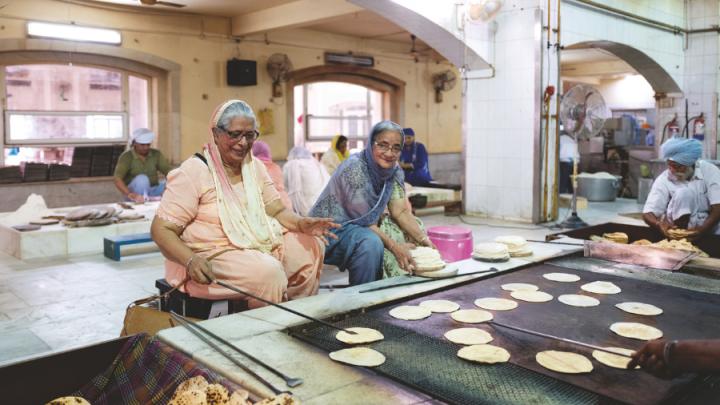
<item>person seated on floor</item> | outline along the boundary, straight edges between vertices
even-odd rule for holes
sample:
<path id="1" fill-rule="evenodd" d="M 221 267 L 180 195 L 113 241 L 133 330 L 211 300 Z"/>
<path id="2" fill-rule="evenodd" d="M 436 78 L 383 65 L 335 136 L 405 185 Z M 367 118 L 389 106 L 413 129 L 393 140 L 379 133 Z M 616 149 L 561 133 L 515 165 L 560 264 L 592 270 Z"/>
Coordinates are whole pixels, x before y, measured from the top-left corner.
<path id="1" fill-rule="evenodd" d="M 643 347 L 632 355 L 632 359 L 628 365 L 627 369 L 634 369 L 637 365 L 643 370 L 660 378 L 669 379 L 681 376 L 684 373 L 691 373 L 720 374 L 720 339 L 709 339 L 707 340 L 690 340 L 668 341 L 660 340 L 647 342 Z"/>
<path id="2" fill-rule="evenodd" d="M 425 147 L 422 143 L 415 141 L 415 134 L 413 128 L 404 128 L 404 144 L 400 159 L 400 165 L 404 171 L 405 181 L 414 186 L 424 186 L 433 181 L 429 168 L 428 154 Z"/>
<path id="3" fill-rule="evenodd" d="M 114 182 L 116 187 L 128 201 L 133 201 L 139 203 L 144 202 L 145 197 L 157 197 L 162 195 L 165 187 L 165 181 L 159 181 L 158 172 L 167 175 L 171 169 L 171 165 L 164 155 L 157 149 L 151 148 L 151 144 L 154 139 L 155 135 L 152 131 L 146 128 L 138 128 L 132 132 L 130 149 L 119 156 L 114 173 Z"/>
<path id="4" fill-rule="evenodd" d="M 271 150 L 268 143 L 258 140 L 252 144 L 252 155 L 264 164 L 269 175 L 272 180 L 277 191 L 280 196 L 282 202 L 285 207 L 292 210 L 292 204 L 286 191 L 285 190 L 283 179 L 283 172 L 280 166 L 273 162 L 271 155 Z"/>
<path id="5" fill-rule="evenodd" d="M 330 176 L 325 168 L 318 160 L 314 158 L 309 150 L 302 146 L 295 146 L 290 151 L 287 157 L 287 161 L 283 168 L 283 177 L 285 186 L 292 204 L 293 210 L 300 215 L 307 215 L 310 209 L 322 191 L 329 181 Z"/>
<path id="6" fill-rule="evenodd" d="M 324 153 L 321 159 L 322 164 L 324 165 L 330 175 L 332 175 L 342 162 L 346 160 L 349 156 L 348 143 L 348 139 L 342 135 L 337 135 L 332 139 L 330 148 Z"/>
<path id="7" fill-rule="evenodd" d="M 343 226 L 333 231 L 338 239 L 331 240 L 326 250 L 325 263 L 338 266 L 341 271 L 349 270 L 349 281 L 352 286 L 374 281 L 382 277 L 383 255 L 385 247 L 394 255 L 400 268 L 407 272 L 413 272 L 414 264 L 409 250 L 414 244 L 395 241 L 380 229 L 378 224 L 384 211 L 388 207 L 390 217 L 401 231 L 406 234 L 418 245 L 433 246 L 407 207 L 403 187 L 403 173 L 397 162 L 403 146 L 403 129 L 392 121 L 382 121 L 374 126 L 363 151 L 352 155 L 338 167 L 310 212 L 314 216 L 332 218 Z"/>
<path id="8" fill-rule="evenodd" d="M 659 231 L 668 238 L 674 238 L 668 231 L 674 228 L 686 229 L 692 232 L 688 238 L 699 238 L 707 234 L 720 234 L 720 176 L 720 170 L 711 163 L 700 159 L 702 152 L 702 143 L 694 139 L 671 138 L 661 146 L 662 157 L 666 160 L 668 168 L 655 179 L 643 209 L 643 219 L 651 227 Z"/>
<path id="9" fill-rule="evenodd" d="M 181 289 L 193 297 L 217 300 L 246 298 L 212 282 L 221 280 L 269 301 L 276 302 L 317 294 L 326 239 L 336 237 L 329 231 L 336 226 L 331 219 L 301 217 L 284 207 L 264 165 L 250 153 L 253 143 L 258 136 L 255 113 L 248 104 L 240 100 L 229 100 L 218 107 L 211 118 L 209 140 L 202 153 L 188 159 L 168 175 L 167 187 L 151 226 L 152 237 L 166 258 L 166 280 L 173 286 L 185 283 Z M 257 300 L 248 299 L 248 308 L 254 308 L 266 305 Z"/>

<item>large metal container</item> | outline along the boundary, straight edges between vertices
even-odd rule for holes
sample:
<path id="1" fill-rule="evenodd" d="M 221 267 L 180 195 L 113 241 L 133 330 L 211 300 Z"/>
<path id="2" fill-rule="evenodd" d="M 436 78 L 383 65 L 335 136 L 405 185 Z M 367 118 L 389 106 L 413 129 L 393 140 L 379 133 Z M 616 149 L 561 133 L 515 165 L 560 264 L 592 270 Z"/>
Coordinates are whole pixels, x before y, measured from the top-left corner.
<path id="1" fill-rule="evenodd" d="M 589 201 L 594 202 L 600 202 L 615 201 L 620 184 L 620 179 L 617 175 L 615 179 L 609 178 L 583 177 L 579 176 L 577 177 L 578 185 L 578 195 L 584 197 Z"/>

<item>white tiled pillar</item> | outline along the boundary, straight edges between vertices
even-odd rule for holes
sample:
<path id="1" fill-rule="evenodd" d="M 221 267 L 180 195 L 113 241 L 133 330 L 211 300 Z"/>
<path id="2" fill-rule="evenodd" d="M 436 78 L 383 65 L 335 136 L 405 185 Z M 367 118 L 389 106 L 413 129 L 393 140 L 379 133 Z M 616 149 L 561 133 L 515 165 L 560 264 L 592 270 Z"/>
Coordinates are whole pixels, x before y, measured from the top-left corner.
<path id="1" fill-rule="evenodd" d="M 495 68 L 494 78 L 481 78 L 489 72 L 469 72 L 465 90 L 464 111 L 465 154 L 466 158 L 465 177 L 465 208 L 467 213 L 502 219 L 536 222 L 540 221 L 543 194 L 542 175 L 543 163 L 542 142 L 544 131 L 541 126 L 541 98 L 548 76 L 554 84 L 557 75 L 556 56 L 552 51 L 550 72 L 541 70 L 548 67 L 543 55 L 546 39 L 542 31 L 546 15 L 540 7 L 514 7 L 510 4 L 496 19 L 497 27 L 494 43 L 494 57 L 491 62 Z M 549 165 L 551 183 L 548 190 L 548 203 L 551 199 L 554 165 Z M 554 124 L 549 135 L 551 139 L 555 138 Z M 552 143 L 550 158 L 554 158 L 554 147 Z M 550 114 L 555 115 L 554 103 Z"/>

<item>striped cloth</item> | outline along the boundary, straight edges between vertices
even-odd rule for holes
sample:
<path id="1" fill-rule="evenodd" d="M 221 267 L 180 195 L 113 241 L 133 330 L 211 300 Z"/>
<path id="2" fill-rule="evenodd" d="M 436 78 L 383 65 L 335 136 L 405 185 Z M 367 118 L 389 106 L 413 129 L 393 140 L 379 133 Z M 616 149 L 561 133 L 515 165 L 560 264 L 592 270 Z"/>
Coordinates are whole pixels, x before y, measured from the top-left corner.
<path id="1" fill-rule="evenodd" d="M 139 334 L 130 338 L 110 366 L 103 372 L 95 377 L 87 384 L 72 395 L 83 397 L 94 405 L 111 404 L 128 404 L 132 405 L 157 404 L 166 404 L 172 397 L 177 386 L 188 379 L 197 376 L 202 376 L 210 383 L 219 383 L 226 387 L 230 393 L 241 387 L 199 364 L 184 354 L 171 348 L 157 339 L 146 334 Z"/>

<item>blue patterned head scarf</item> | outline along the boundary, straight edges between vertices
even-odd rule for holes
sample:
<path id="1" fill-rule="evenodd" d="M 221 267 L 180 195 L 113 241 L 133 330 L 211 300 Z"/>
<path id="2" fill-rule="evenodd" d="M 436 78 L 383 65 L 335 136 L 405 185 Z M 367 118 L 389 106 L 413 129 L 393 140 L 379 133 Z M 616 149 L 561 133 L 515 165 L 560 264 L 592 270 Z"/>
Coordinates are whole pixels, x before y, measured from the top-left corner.
<path id="1" fill-rule="evenodd" d="M 365 149 L 361 152 L 352 155 L 347 160 L 343 162 L 333 174 L 329 182 L 310 211 L 310 215 L 316 217 L 330 217 L 340 224 L 352 223 L 362 226 L 367 226 L 377 223 L 381 215 L 387 206 L 391 197 L 394 183 L 398 184 L 403 188 L 404 180 L 403 172 L 398 165 L 388 169 L 381 168 L 375 161 L 372 154 L 374 143 L 378 135 L 387 131 L 395 132 L 401 135 L 401 147 L 404 140 L 402 127 L 391 121 L 382 121 L 374 126 L 368 138 Z"/>
<path id="2" fill-rule="evenodd" d="M 667 140 L 661 147 L 661 151 L 663 159 L 672 161 L 684 166 L 694 166 L 696 162 L 702 155 L 702 143 L 699 141 L 694 139 L 676 138 L 678 137 Z"/>

